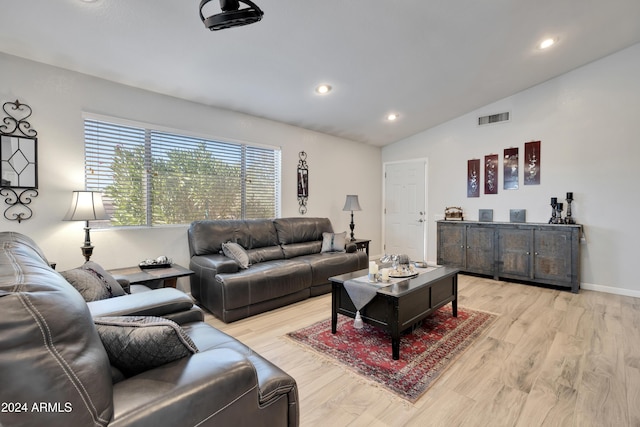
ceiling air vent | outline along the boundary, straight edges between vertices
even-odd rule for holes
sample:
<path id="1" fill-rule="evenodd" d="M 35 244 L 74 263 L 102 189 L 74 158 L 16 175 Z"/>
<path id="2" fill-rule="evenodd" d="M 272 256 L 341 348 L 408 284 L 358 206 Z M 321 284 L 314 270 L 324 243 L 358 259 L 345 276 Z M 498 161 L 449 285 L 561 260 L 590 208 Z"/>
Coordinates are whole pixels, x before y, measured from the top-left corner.
<path id="1" fill-rule="evenodd" d="M 478 125 L 484 125 L 502 122 L 511 120 L 510 119 L 510 114 L 509 112 L 506 112 L 502 113 L 494 114 L 492 115 L 482 116 L 478 118 Z"/>

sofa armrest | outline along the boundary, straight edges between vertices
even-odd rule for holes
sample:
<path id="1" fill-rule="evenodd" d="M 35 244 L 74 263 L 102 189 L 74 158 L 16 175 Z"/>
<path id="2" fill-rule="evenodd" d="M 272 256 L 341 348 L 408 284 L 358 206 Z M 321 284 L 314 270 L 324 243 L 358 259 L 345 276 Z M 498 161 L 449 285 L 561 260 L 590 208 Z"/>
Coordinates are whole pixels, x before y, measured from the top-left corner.
<path id="1" fill-rule="evenodd" d="M 345 249 L 347 253 L 353 253 L 357 251 L 357 246 L 355 243 L 351 242 L 347 242 L 345 245 Z"/>
<path id="2" fill-rule="evenodd" d="M 179 325 L 183 325 L 188 323 L 199 322 L 203 322 L 205 317 L 202 309 L 196 305 L 193 305 L 191 309 L 184 311 L 169 313 L 162 316 L 162 317 L 173 321 Z"/>
<path id="3" fill-rule="evenodd" d="M 137 293 L 101 300 L 89 302 L 87 304 L 93 317 L 108 316 L 136 315 L 149 316 L 162 316 L 172 313 L 190 310 L 193 306 L 193 301 L 188 295 L 174 288 L 163 288 L 147 292 Z"/>
<path id="4" fill-rule="evenodd" d="M 190 269 L 197 272 L 200 271 L 207 271 L 207 273 L 212 279 L 216 274 L 225 273 L 237 273 L 239 270 L 239 266 L 237 262 L 230 258 L 223 255 L 202 255 L 200 256 L 192 256 L 190 262 Z"/>
<path id="5" fill-rule="evenodd" d="M 216 349 L 195 354 L 191 356 L 145 372 L 115 384 L 113 392 L 114 415 L 109 427 L 115 427 L 147 425 L 151 426 L 240 425 L 239 421 L 252 418 L 249 414 L 258 412 L 258 388 L 255 368 L 247 358 L 232 349 Z"/>

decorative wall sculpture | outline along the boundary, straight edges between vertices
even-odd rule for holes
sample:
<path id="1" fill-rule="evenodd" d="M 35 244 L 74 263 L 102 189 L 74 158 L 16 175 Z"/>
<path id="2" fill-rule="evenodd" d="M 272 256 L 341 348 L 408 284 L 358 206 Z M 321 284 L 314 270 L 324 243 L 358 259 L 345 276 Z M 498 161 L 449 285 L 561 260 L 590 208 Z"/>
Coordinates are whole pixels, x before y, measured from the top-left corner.
<path id="1" fill-rule="evenodd" d="M 16 101 L 3 103 L 3 112 L 8 115 L 2 121 L 0 128 L 0 195 L 5 197 L 5 202 L 10 206 L 4 210 L 4 217 L 9 220 L 21 222 L 32 217 L 33 212 L 29 205 L 34 197 L 38 197 L 37 152 L 37 133 L 27 120 L 32 115 L 32 110 L 28 105 Z"/>
<path id="2" fill-rule="evenodd" d="M 299 154 L 299 160 L 297 170 L 297 196 L 299 204 L 299 212 L 304 215 L 307 211 L 308 189 L 309 191 L 308 182 L 308 166 L 306 161 L 307 157 L 306 152 L 302 151 Z"/>

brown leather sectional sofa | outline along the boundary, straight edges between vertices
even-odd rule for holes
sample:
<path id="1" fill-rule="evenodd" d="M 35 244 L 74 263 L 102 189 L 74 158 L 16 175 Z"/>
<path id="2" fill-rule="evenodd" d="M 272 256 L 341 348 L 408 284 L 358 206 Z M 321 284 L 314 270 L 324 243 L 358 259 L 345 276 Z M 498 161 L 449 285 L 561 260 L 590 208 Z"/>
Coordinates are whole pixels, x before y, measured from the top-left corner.
<path id="1" fill-rule="evenodd" d="M 189 250 L 191 255 L 190 268 L 196 273 L 191 276 L 191 293 L 201 305 L 225 322 L 231 322 L 331 291 L 331 286 L 328 277 L 368 267 L 368 259 L 365 252 L 357 251 L 355 245 L 347 241 L 344 252 L 322 252 L 323 233 L 333 233 L 332 223 L 326 218 L 305 218 L 300 217 L 256 220 L 209 220 L 192 222 L 188 231 Z M 246 252 L 250 262 L 249 268 L 241 269 L 237 262 L 222 253 L 222 245 L 228 242 L 238 243 Z"/>
<path id="2" fill-rule="evenodd" d="M 293 378 L 237 340 L 203 322 L 203 315 L 188 296 L 174 289 L 162 289 L 86 303 L 81 294 L 50 266 L 41 250 L 30 238 L 18 233 L 0 232 L 0 404 L 0 426 L 66 427 L 71 426 L 147 426 L 162 427 L 199 426 L 299 426 L 298 386 Z M 100 322 L 97 316 L 121 316 L 131 314 L 172 317 L 197 348 L 197 352 L 129 376 L 117 375 L 94 322 Z M 161 350 L 166 341 L 157 340 Z"/>

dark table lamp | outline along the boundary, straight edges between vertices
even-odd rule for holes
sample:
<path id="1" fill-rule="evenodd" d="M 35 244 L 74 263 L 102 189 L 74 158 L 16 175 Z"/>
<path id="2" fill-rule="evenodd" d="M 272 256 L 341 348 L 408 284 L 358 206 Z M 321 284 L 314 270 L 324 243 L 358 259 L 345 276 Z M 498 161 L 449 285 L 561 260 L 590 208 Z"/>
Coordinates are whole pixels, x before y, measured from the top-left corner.
<path id="1" fill-rule="evenodd" d="M 85 239 L 84 244 L 81 248 L 82 254 L 88 262 L 95 247 L 91 246 L 89 221 L 109 219 L 104 208 L 102 201 L 101 193 L 93 191 L 73 191 L 71 206 L 68 211 L 63 220 L 68 221 L 85 221 Z"/>
<path id="2" fill-rule="evenodd" d="M 358 195 L 347 195 L 344 207 L 343 206 L 343 211 L 351 211 L 351 219 L 350 228 L 351 232 L 350 237 L 351 235 L 351 241 L 355 241 L 354 234 L 354 228 L 355 228 L 353 212 L 362 210 L 359 204 Z"/>

